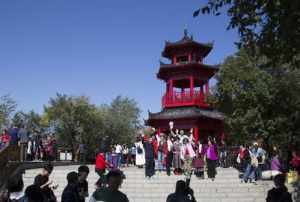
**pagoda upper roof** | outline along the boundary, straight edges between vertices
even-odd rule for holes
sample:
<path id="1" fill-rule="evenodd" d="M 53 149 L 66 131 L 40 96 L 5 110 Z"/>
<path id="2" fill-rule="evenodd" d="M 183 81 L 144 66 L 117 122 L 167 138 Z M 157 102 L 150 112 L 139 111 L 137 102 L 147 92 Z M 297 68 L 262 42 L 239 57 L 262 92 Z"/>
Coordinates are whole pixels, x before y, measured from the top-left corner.
<path id="1" fill-rule="evenodd" d="M 171 120 L 189 118 L 205 118 L 219 120 L 224 120 L 224 114 L 215 110 L 211 109 L 203 109 L 196 107 L 180 107 L 176 108 L 167 108 L 163 109 L 163 111 L 157 113 L 153 113 L 149 112 L 149 120 Z"/>
<path id="2" fill-rule="evenodd" d="M 178 49 L 181 49 L 185 47 L 195 49 L 202 53 L 203 58 L 204 57 L 207 56 L 212 49 L 213 47 L 213 43 L 202 43 L 195 41 L 194 42 L 193 36 L 188 36 L 187 32 L 185 29 L 183 38 L 178 41 L 174 42 L 167 41 L 165 42 L 165 46 L 163 51 L 162 54 L 163 57 L 171 58 L 172 57 L 172 53 Z"/>
<path id="3" fill-rule="evenodd" d="M 196 62 L 183 63 L 169 64 L 165 64 L 161 62 L 159 72 L 157 73 L 157 77 L 161 79 L 166 79 L 166 75 L 168 75 L 172 73 L 173 71 L 174 73 L 181 72 L 191 72 L 204 73 L 210 77 L 211 77 L 219 70 L 219 66 L 217 65 L 207 65 L 202 63 Z"/>

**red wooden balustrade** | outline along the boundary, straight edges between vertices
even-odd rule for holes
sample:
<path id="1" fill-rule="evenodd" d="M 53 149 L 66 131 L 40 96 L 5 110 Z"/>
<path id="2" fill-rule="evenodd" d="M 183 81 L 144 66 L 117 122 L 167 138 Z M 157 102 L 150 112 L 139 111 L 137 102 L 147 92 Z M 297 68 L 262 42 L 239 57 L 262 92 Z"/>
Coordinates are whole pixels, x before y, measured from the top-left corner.
<path id="1" fill-rule="evenodd" d="M 193 93 L 192 93 L 189 91 L 182 92 L 178 92 L 172 91 L 174 92 L 169 92 L 164 95 L 162 99 L 162 105 L 164 108 L 167 107 L 189 106 L 196 106 L 203 107 L 205 108 L 209 106 L 205 101 L 205 94 L 201 93 L 201 91 L 193 91 Z"/>

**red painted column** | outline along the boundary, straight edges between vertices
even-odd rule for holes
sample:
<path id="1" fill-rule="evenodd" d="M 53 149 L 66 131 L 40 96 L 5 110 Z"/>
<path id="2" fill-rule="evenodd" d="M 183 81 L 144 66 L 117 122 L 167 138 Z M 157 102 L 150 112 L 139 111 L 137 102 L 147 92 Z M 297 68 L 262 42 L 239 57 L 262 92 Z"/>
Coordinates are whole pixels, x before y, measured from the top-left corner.
<path id="1" fill-rule="evenodd" d="M 177 63 L 177 59 L 175 55 L 173 57 L 173 64 L 176 64 Z"/>
<path id="2" fill-rule="evenodd" d="M 190 95 L 193 101 L 194 89 L 194 79 L 191 75 L 190 80 Z"/>
<path id="3" fill-rule="evenodd" d="M 207 81 L 207 83 L 205 85 L 205 93 L 208 94 L 209 94 L 209 81 Z"/>
<path id="4" fill-rule="evenodd" d="M 169 99 L 169 102 L 173 103 L 173 80 L 170 80 L 169 91 L 169 97 L 168 95 Z"/>
<path id="5" fill-rule="evenodd" d="M 188 55 L 188 62 L 192 62 L 192 54 L 190 52 Z"/>
<path id="6" fill-rule="evenodd" d="M 199 129 L 200 128 L 196 127 L 194 129 L 194 137 L 196 144 L 198 142 L 199 138 Z"/>

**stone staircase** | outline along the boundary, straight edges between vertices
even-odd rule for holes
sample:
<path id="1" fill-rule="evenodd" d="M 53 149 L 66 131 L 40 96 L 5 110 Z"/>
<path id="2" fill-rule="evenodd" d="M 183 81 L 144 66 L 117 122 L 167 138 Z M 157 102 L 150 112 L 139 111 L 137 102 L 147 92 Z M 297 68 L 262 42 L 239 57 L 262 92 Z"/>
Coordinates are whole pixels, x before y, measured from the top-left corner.
<path id="1" fill-rule="evenodd" d="M 191 186 L 195 193 L 195 196 L 198 202 L 264 202 L 268 191 L 274 184 L 270 181 L 263 181 L 258 183 L 258 185 L 241 183 L 238 177 L 238 172 L 232 168 L 227 168 L 225 169 L 218 169 L 218 174 L 214 182 L 208 179 L 200 180 L 193 176 L 191 182 Z M 182 176 L 168 176 L 164 173 L 157 173 L 154 179 L 146 179 L 144 176 L 144 170 L 133 167 L 125 168 L 122 170 L 125 172 L 126 178 L 123 183 L 121 191 L 126 194 L 131 202 L 165 202 L 168 194 L 174 192 L 176 181 L 185 178 Z M 51 178 L 55 183 L 59 184 L 59 188 L 54 191 L 59 201 L 63 190 L 66 185 L 66 176 L 68 172 L 77 171 L 78 166 L 64 166 L 55 168 Z M 32 184 L 35 176 L 40 173 L 40 169 L 34 169 L 32 170 L 27 170 L 24 176 L 24 180 L 25 186 Z M 94 166 L 90 166 L 90 174 L 88 178 L 89 184 L 89 191 L 91 196 L 95 188 L 94 185 L 98 178 L 94 171 Z"/>

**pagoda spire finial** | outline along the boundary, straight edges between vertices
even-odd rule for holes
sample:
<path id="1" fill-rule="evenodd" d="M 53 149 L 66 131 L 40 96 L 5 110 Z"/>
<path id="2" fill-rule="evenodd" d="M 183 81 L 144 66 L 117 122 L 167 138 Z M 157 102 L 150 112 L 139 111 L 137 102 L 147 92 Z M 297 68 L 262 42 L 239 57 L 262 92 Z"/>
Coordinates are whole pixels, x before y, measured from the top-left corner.
<path id="1" fill-rule="evenodd" d="M 185 38 L 188 37 L 188 32 L 187 28 L 184 28 L 184 36 Z"/>

